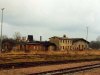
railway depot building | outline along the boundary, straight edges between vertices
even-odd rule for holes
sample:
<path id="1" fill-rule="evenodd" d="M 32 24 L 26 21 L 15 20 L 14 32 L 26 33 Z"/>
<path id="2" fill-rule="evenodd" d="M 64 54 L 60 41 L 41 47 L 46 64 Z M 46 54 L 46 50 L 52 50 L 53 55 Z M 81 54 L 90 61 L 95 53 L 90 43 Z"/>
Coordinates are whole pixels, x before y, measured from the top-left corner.
<path id="1" fill-rule="evenodd" d="M 57 50 L 84 50 L 89 48 L 89 42 L 82 38 L 69 38 L 65 36 L 67 35 L 62 36 L 64 37 L 59 37 L 55 36 L 48 39 L 50 39 L 50 42 L 54 43 L 57 47 Z"/>
<path id="2" fill-rule="evenodd" d="M 12 44 L 13 43 L 9 41 L 5 41 L 3 44 L 3 47 L 4 49 L 9 51 L 9 49 L 15 50 L 18 51 L 32 52 L 33 51 L 51 51 L 49 50 L 55 51 L 59 51 L 74 50 L 84 50 L 89 48 L 89 42 L 82 38 L 69 38 L 65 36 L 67 35 L 65 35 L 62 37 L 58 37 L 56 36 L 49 38 L 49 41 L 42 41 L 41 37 L 40 36 L 40 41 L 38 41 L 34 40 L 32 35 L 28 35 L 28 37 L 25 41 L 25 37 L 24 40 L 22 39 L 19 40 L 19 44 L 18 42 L 14 47 Z"/>

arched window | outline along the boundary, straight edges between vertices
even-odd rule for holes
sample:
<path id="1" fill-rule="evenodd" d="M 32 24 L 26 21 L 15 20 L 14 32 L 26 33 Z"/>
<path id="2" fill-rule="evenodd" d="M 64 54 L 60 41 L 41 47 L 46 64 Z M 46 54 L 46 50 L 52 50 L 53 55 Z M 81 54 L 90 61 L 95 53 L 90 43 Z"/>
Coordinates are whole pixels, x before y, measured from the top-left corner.
<path id="1" fill-rule="evenodd" d="M 79 48 L 80 50 L 80 46 L 79 44 Z"/>

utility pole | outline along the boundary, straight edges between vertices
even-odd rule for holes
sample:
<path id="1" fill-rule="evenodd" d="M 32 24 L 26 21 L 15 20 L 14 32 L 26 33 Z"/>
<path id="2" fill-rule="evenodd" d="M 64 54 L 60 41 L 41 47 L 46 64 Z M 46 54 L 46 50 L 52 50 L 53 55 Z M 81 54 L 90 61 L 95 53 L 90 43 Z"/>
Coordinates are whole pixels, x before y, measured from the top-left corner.
<path id="1" fill-rule="evenodd" d="M 2 11 L 1 20 L 1 39 L 0 46 L 1 44 L 0 48 L 0 52 L 2 52 L 2 33 L 3 21 L 3 12 L 4 8 L 2 8 L 1 11 Z"/>
<path id="2" fill-rule="evenodd" d="M 88 40 L 88 25 L 86 28 L 86 40 Z"/>

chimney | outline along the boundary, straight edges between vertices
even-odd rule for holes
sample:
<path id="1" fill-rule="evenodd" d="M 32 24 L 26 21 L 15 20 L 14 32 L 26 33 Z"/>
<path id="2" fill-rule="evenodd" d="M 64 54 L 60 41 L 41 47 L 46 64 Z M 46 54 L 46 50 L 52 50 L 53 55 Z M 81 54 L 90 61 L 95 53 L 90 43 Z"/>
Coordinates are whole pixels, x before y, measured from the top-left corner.
<path id="1" fill-rule="evenodd" d="M 29 42 L 33 42 L 33 35 L 28 35 L 28 40 Z"/>
<path id="2" fill-rule="evenodd" d="M 42 41 L 42 36 L 40 36 L 40 41 Z"/>

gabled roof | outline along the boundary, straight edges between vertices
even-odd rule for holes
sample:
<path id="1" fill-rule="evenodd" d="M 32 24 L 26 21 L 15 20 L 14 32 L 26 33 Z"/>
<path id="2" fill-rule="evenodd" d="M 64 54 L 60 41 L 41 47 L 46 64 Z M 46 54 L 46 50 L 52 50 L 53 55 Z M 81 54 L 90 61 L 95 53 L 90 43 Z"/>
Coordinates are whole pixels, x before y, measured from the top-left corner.
<path id="1" fill-rule="evenodd" d="M 63 37 L 53 36 L 55 37 L 50 37 L 53 38 L 64 39 L 70 39 L 67 37 Z M 50 39 L 50 38 L 49 37 L 49 39 Z"/>
<path id="2" fill-rule="evenodd" d="M 74 42 L 73 43 L 81 40 L 85 42 L 90 43 L 88 41 L 82 38 L 72 38 L 70 39 Z"/>
<path id="3" fill-rule="evenodd" d="M 82 38 L 73 38 L 61 37 L 53 36 L 55 37 L 50 37 L 52 38 L 56 38 L 64 40 L 72 40 L 73 42 L 73 43 L 78 41 L 81 40 L 86 42 L 89 43 L 88 41 Z"/>

